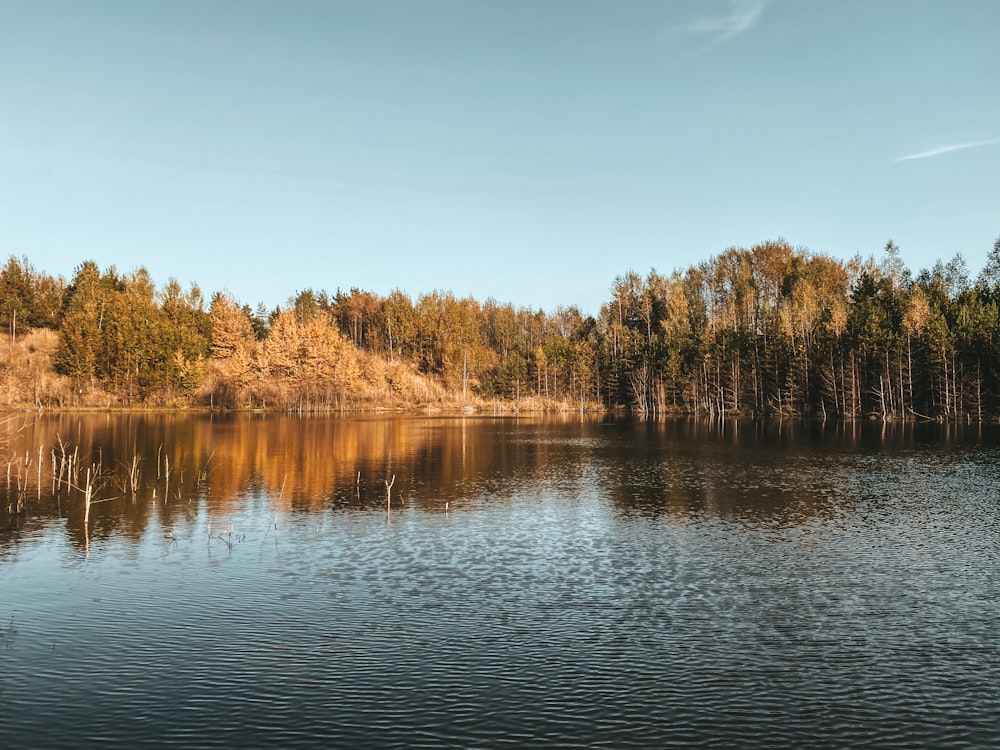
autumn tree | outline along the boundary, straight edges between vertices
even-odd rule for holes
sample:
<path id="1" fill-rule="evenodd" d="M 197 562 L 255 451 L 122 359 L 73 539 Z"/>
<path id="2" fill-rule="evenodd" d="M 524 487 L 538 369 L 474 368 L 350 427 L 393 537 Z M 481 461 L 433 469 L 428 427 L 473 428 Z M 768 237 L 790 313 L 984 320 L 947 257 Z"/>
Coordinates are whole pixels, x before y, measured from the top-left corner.
<path id="1" fill-rule="evenodd" d="M 384 329 L 389 361 L 394 361 L 397 355 L 404 358 L 413 356 L 416 346 L 418 326 L 413 303 L 409 297 L 397 288 L 382 302 L 379 318 L 380 324 Z"/>
<path id="2" fill-rule="evenodd" d="M 262 365 L 267 381 L 276 386 L 283 403 L 307 409 L 328 408 L 357 395 L 360 385 L 360 373 L 355 348 L 342 338 L 329 312 L 315 311 L 302 319 L 294 309 L 280 312 L 272 323 L 270 335 L 264 345 L 262 353 Z"/>
<path id="3" fill-rule="evenodd" d="M 217 292 L 212 299 L 209 312 L 210 332 L 209 350 L 215 362 L 218 375 L 216 392 L 224 405 L 241 406 L 248 397 L 258 369 L 258 344 L 251 318 L 230 296 Z"/>

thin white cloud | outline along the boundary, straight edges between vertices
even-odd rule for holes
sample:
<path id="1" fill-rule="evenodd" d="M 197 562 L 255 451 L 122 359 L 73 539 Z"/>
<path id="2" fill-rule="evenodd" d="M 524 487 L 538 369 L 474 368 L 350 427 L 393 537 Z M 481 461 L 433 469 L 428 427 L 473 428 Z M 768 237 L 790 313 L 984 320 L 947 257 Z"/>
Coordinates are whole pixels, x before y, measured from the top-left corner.
<path id="1" fill-rule="evenodd" d="M 1000 141 L 994 140 L 981 140 L 977 141 L 941 146 L 925 151 L 896 158 L 894 162 L 898 163 L 903 161 L 924 159 L 957 151 L 999 144 Z"/>
<path id="2" fill-rule="evenodd" d="M 741 34 L 755 26 L 758 22 L 769 0 L 729 0 L 727 15 L 704 17 L 690 23 L 685 29 L 691 33 L 709 35 L 714 37 L 713 43 L 719 43 L 727 41 Z"/>

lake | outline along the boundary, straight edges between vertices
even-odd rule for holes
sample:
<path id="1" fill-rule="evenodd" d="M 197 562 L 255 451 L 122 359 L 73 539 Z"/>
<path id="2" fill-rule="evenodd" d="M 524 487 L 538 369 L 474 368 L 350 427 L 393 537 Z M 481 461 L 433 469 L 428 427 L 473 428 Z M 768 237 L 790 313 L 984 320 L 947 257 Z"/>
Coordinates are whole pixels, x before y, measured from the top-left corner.
<path id="1" fill-rule="evenodd" d="M 3 424 L 0 507 L 0 746 L 7 748 L 306 747 L 996 747 L 1000 741 L 1000 432 L 996 426 L 928 424 L 652 421 L 582 417 L 327 417 L 66 414 L 9 417 Z"/>

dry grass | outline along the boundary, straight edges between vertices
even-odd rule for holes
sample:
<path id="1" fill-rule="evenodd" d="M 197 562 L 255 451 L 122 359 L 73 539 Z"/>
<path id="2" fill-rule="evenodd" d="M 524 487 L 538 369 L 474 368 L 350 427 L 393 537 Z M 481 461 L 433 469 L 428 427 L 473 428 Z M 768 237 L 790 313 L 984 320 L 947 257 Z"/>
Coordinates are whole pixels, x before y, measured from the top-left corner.
<path id="1" fill-rule="evenodd" d="M 19 409 L 68 408 L 109 408 L 117 405 L 117 400 L 98 386 L 75 389 L 70 379 L 55 372 L 53 365 L 59 342 L 58 332 L 48 329 L 33 329 L 19 335 L 14 343 L 8 338 L 0 343 L 0 403 L 7 407 Z"/>
<path id="2" fill-rule="evenodd" d="M 53 359 L 58 343 L 58 334 L 53 330 L 41 329 L 31 331 L 21 335 L 13 342 L 8 338 L 0 344 L 0 400 L 9 405 L 26 408 L 39 408 L 50 405 L 69 395 L 72 391 L 68 380 L 56 374 L 53 369 Z"/>
<path id="3" fill-rule="evenodd" d="M 352 348 L 340 353 L 341 359 L 349 359 L 350 382 L 310 389 L 303 388 L 302 380 L 270 379 L 258 371 L 241 383 L 234 383 L 218 362 L 208 361 L 201 385 L 197 392 L 187 395 L 174 391 L 153 393 L 145 400 L 144 407 L 180 409 L 194 407 L 211 407 L 229 409 L 260 408 L 264 409 L 317 411 L 365 409 L 392 409 L 469 410 L 501 414 L 580 411 L 581 403 L 532 398 L 525 398 L 515 402 L 481 398 L 450 391 L 436 378 L 419 372 L 413 364 L 398 360 L 393 362 Z M 14 409 L 112 409 L 121 407 L 120 401 L 96 384 L 78 389 L 69 378 L 55 373 L 52 365 L 59 342 L 58 332 L 47 329 L 26 331 L 13 342 L 8 339 L 0 343 L 0 404 Z M 598 405 L 586 404 L 586 411 L 594 410 Z"/>

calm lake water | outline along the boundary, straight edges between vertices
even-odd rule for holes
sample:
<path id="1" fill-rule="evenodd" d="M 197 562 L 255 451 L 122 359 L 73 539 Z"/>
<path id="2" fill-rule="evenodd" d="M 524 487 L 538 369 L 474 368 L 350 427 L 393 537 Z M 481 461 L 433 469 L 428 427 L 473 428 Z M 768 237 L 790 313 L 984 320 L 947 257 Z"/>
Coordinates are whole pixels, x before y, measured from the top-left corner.
<path id="1" fill-rule="evenodd" d="M 0 748 L 268 747 L 995 747 L 1000 745 L 1000 435 L 995 427 L 926 425 L 658 422 L 474 417 L 324 418 L 61 415 L 5 421 L 0 501 Z M 93 485 L 88 519 L 84 491 L 88 466 Z M 66 485 L 69 456 L 78 468 Z"/>

